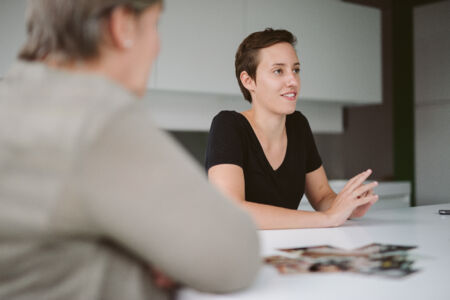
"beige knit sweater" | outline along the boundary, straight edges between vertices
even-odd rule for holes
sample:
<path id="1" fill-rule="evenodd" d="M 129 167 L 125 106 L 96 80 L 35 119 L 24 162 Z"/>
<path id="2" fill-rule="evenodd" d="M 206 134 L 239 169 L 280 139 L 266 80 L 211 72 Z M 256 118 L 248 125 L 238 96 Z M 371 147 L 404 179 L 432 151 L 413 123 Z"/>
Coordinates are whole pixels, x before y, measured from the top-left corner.
<path id="1" fill-rule="evenodd" d="M 96 75 L 80 74 L 52 69 L 41 63 L 18 62 L 0 84 L 0 299 L 165 299 L 169 294 L 157 289 L 149 276 L 148 265 L 153 265 L 178 282 L 208 292 L 228 292 L 244 288 L 250 284 L 259 267 L 259 251 L 256 229 L 248 215 L 232 204 L 208 184 L 205 174 L 168 136 L 156 128 L 151 120 L 147 106 L 116 84 Z"/>

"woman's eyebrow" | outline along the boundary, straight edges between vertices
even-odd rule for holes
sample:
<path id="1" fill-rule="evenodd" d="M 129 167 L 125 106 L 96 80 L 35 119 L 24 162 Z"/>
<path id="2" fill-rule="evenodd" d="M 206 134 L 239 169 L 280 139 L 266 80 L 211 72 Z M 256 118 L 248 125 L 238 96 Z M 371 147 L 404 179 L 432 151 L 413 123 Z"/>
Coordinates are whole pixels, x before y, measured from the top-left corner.
<path id="1" fill-rule="evenodd" d="M 272 64 L 272 66 L 284 66 L 287 64 L 283 63 L 276 63 Z M 301 65 L 299 64 L 301 63 L 297 62 L 293 64 L 294 66 Z"/>

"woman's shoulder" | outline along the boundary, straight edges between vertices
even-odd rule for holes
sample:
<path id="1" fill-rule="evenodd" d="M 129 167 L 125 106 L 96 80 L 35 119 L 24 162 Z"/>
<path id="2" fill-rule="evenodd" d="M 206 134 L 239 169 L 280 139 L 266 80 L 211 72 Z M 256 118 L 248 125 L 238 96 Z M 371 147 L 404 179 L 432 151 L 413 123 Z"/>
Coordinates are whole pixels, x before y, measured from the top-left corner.
<path id="1" fill-rule="evenodd" d="M 294 111 L 292 114 L 288 115 L 287 116 L 287 122 L 291 122 L 299 125 L 303 125 L 306 123 L 308 123 L 308 121 L 304 114 L 303 114 L 299 111 Z"/>
<path id="2" fill-rule="evenodd" d="M 235 121 L 239 116 L 241 114 L 235 111 L 227 110 L 223 110 L 214 116 L 213 121 L 230 122 L 232 122 Z"/>
<path id="3" fill-rule="evenodd" d="M 243 120 L 244 119 L 243 115 L 238 112 L 234 111 L 225 110 L 221 111 L 216 115 L 215 115 L 212 121 L 211 127 L 219 127 L 231 129 L 238 130 L 242 128 Z"/>
<path id="4" fill-rule="evenodd" d="M 223 128 L 236 128 L 239 120 L 239 113 L 235 111 L 226 110 L 222 110 L 213 117 L 211 124 L 211 129 L 214 128 L 218 127 Z"/>

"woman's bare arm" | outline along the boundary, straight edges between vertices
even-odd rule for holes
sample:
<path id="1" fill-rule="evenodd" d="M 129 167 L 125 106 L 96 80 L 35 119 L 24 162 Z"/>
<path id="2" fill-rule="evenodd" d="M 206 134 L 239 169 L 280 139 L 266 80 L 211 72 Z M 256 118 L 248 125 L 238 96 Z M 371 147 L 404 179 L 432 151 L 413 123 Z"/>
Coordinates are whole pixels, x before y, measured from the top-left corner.
<path id="1" fill-rule="evenodd" d="M 333 191 L 329 185 L 327 177 L 323 165 L 317 169 L 313 171 L 306 174 L 305 183 L 305 194 L 313 208 L 317 211 L 326 211 L 331 207 L 332 203 L 337 196 L 337 194 Z"/>
<path id="2" fill-rule="evenodd" d="M 208 171 L 209 180 L 221 191 L 249 212 L 260 229 L 277 229 L 331 227 L 338 226 L 344 223 L 346 219 L 350 216 L 355 208 L 375 200 L 378 196 L 370 194 L 363 195 L 377 184 L 362 185 L 363 181 L 371 174 L 367 171 L 352 178 L 343 190 L 343 192 L 338 195 L 329 192 L 326 186 L 322 187 L 322 193 L 318 192 L 314 201 L 313 207 L 320 209 L 314 212 L 288 209 L 274 206 L 245 201 L 245 181 L 242 168 L 236 165 L 230 164 L 222 164 L 211 167 Z M 333 198 L 333 200 L 327 200 Z"/>
<path id="3" fill-rule="evenodd" d="M 316 211 L 327 211 L 332 205 L 338 195 L 333 191 L 329 185 L 325 170 L 322 165 L 320 168 L 307 174 L 306 175 L 305 193 L 309 201 Z M 378 198 L 376 196 L 375 199 L 357 207 L 353 211 L 349 218 L 361 217 L 365 214 L 372 205 L 376 202 Z M 367 196 L 374 195 L 372 188 L 365 193 L 361 196 Z M 372 172 L 368 170 L 369 176 Z"/>

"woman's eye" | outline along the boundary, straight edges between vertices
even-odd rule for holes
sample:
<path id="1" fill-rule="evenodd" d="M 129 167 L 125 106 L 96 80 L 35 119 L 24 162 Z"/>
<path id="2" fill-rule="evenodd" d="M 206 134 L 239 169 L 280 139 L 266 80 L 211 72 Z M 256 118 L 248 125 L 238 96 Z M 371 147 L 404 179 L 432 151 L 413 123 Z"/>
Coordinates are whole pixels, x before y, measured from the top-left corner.
<path id="1" fill-rule="evenodd" d="M 297 74 L 300 73 L 300 68 L 296 68 L 292 71 Z"/>
<path id="2" fill-rule="evenodd" d="M 273 71 L 274 73 L 274 74 L 278 75 L 282 73 L 282 70 L 281 69 L 277 69 Z"/>

